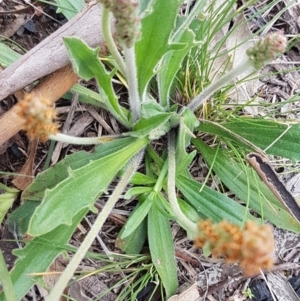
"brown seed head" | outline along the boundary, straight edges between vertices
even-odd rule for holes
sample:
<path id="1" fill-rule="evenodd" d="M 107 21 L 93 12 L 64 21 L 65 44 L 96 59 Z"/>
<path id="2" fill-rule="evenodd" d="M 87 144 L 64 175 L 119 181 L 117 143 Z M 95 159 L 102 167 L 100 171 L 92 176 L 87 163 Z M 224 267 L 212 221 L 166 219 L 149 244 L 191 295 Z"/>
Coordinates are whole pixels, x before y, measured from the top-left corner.
<path id="1" fill-rule="evenodd" d="M 18 117 L 24 120 L 23 130 L 27 132 L 27 134 L 30 139 L 39 138 L 43 142 L 47 141 L 49 135 L 58 133 L 58 124 L 53 121 L 56 117 L 56 112 L 54 108 L 50 107 L 51 103 L 48 99 L 44 98 L 40 98 L 33 96 L 29 93 L 16 105 Z"/>

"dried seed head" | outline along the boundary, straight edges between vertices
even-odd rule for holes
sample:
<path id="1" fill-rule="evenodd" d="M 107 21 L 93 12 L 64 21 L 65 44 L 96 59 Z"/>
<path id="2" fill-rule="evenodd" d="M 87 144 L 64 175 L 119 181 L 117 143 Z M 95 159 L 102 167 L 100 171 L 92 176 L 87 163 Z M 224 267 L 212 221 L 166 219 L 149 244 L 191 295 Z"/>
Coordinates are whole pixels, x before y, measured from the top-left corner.
<path id="1" fill-rule="evenodd" d="M 247 54 L 252 62 L 255 69 L 260 70 L 267 63 L 275 59 L 282 54 L 283 54 L 286 48 L 287 40 L 282 31 L 279 31 L 274 33 L 269 34 L 265 37 L 260 39 L 253 47 L 247 50 Z"/>
<path id="2" fill-rule="evenodd" d="M 50 134 L 56 134 L 58 131 L 58 124 L 52 121 L 56 118 L 56 112 L 54 108 L 50 107 L 51 103 L 48 99 L 44 98 L 39 98 L 30 94 L 30 93 L 25 95 L 25 96 L 16 106 L 18 116 L 24 120 L 23 130 L 27 132 L 28 137 L 31 139 L 36 138 L 40 138 L 41 142 L 45 142 Z"/>
<path id="3" fill-rule="evenodd" d="M 274 242 L 271 227 L 265 225 L 260 226 L 251 221 L 248 221 L 243 229 L 226 221 L 223 221 L 217 224 L 213 224 L 211 220 L 199 221 L 199 235 L 195 240 L 195 245 L 200 248 L 209 247 L 213 257 L 223 256 L 227 263 L 239 262 L 240 266 L 244 269 L 244 275 L 249 276 L 259 273 L 261 269 L 270 269 L 273 264 L 272 255 L 274 251 Z"/>

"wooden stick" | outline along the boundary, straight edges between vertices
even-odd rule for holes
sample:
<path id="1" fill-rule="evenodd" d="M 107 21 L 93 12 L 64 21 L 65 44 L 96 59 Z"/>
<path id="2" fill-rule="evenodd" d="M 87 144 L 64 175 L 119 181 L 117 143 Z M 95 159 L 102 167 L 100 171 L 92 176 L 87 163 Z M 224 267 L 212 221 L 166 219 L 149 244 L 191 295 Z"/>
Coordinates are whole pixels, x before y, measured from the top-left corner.
<path id="1" fill-rule="evenodd" d="M 71 65 L 67 65 L 47 77 L 29 93 L 25 93 L 24 96 L 29 94 L 32 98 L 36 97 L 41 98 L 41 97 L 49 99 L 53 103 L 66 93 L 77 81 L 78 79 L 77 75 L 73 71 Z M 0 145 L 5 142 L 21 130 L 24 122 L 21 118 L 18 118 L 16 106 L 15 106 L 0 117 Z"/>
<path id="2" fill-rule="evenodd" d="M 32 83 L 33 82 L 57 70 L 70 63 L 66 47 L 64 46 L 63 37 L 70 36 L 75 36 L 84 40 L 89 46 L 94 47 L 104 45 L 104 41 L 100 23 L 101 9 L 97 2 L 93 1 L 88 4 L 83 10 L 72 19 L 24 55 L 14 63 L 0 73 L 0 100 Z"/>
<path id="3" fill-rule="evenodd" d="M 91 47 L 104 46 L 104 40 L 100 25 L 101 11 L 100 7 L 96 1 L 93 1 L 71 20 L 36 46 L 7 68 L 0 73 L 0 101 L 4 98 L 13 93 L 20 90 L 33 82 L 49 74 L 35 89 L 30 92 L 32 96 L 44 97 L 49 99 L 53 103 L 66 93 L 76 82 L 78 78 L 71 68 L 69 57 L 63 42 L 63 37 L 68 36 L 75 36 L 81 38 Z M 22 129 L 23 121 L 17 117 L 15 108 L 13 108 L 0 117 L 0 145 L 5 142 Z M 112 29 L 114 32 L 114 25 Z"/>

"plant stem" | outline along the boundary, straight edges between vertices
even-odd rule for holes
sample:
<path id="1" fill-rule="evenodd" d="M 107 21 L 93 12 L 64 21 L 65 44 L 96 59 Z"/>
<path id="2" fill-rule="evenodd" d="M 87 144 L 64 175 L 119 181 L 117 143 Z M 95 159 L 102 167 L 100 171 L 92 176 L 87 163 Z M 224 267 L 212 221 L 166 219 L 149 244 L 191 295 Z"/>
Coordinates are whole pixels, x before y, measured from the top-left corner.
<path id="1" fill-rule="evenodd" d="M 0 279 L 6 300 L 7 301 L 17 301 L 13 285 L 11 279 L 10 275 L 7 269 L 5 260 L 4 259 L 1 249 L 0 250 Z"/>
<path id="2" fill-rule="evenodd" d="M 102 31 L 104 38 L 105 41 L 108 48 L 116 62 L 119 68 L 123 74 L 124 76 L 126 73 L 126 67 L 123 59 L 119 52 L 112 36 L 111 30 L 110 15 L 110 10 L 104 7 L 106 6 L 102 5 L 102 17 L 101 19 Z"/>
<path id="3" fill-rule="evenodd" d="M 63 292 L 76 270 L 82 260 L 96 237 L 101 229 L 108 216 L 126 187 L 132 176 L 135 172 L 143 156 L 144 152 L 145 151 L 141 151 L 134 156 L 132 160 L 128 165 L 126 169 L 114 191 L 100 213 L 97 218 L 94 224 L 85 238 L 81 245 L 61 276 L 47 299 L 47 301 L 58 301 Z"/>
<path id="4" fill-rule="evenodd" d="M 49 139 L 56 141 L 62 142 L 70 144 L 81 145 L 86 145 L 97 144 L 106 143 L 110 141 L 118 138 L 122 138 L 124 136 L 118 135 L 111 136 L 95 137 L 76 137 L 67 135 L 65 134 L 60 133 L 53 135 L 49 135 Z"/>
<path id="5" fill-rule="evenodd" d="M 135 54 L 134 46 L 130 48 L 129 48 L 124 45 L 123 48 L 125 57 L 126 71 L 126 75 L 128 84 L 129 100 L 130 107 L 132 115 L 132 120 L 134 123 L 140 119 L 141 115 L 141 102 L 139 96 L 138 89 L 136 65 Z"/>
<path id="6" fill-rule="evenodd" d="M 192 111 L 196 110 L 203 104 L 217 91 L 227 84 L 232 82 L 236 79 L 239 74 L 243 73 L 247 70 L 252 69 L 254 69 L 253 64 L 249 59 L 230 71 L 214 82 L 212 83 L 198 95 L 189 103 L 187 107 Z"/>
<path id="7" fill-rule="evenodd" d="M 176 155 L 175 146 L 175 137 L 174 130 L 171 130 L 168 135 L 168 166 L 169 164 L 168 173 L 168 197 L 171 207 L 176 218 L 178 222 L 193 238 L 197 236 L 198 229 L 197 224 L 193 222 L 186 217 L 181 210 L 177 200 L 176 192 L 175 188 L 176 168 L 176 162 L 175 153 Z"/>

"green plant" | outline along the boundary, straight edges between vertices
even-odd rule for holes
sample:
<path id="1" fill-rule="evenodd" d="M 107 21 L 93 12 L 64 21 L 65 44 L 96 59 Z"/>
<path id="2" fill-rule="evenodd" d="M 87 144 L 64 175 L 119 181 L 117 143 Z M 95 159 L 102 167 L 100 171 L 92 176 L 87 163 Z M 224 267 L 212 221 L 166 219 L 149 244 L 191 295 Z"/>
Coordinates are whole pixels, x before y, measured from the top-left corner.
<path id="1" fill-rule="evenodd" d="M 241 228 L 249 221 L 263 223 L 250 213 L 250 208 L 279 227 L 300 233 L 300 226 L 269 189 L 245 162 L 246 152 L 253 151 L 281 156 L 298 161 L 299 124 L 286 124 L 268 120 L 228 117 L 220 122 L 197 118 L 197 110 L 223 88 L 228 89 L 236 77 L 246 69 L 251 72 L 258 69 L 284 51 L 286 40 L 281 33 L 271 34 L 247 51 L 250 59 L 211 82 L 207 80 L 200 91 L 184 106 L 174 103 L 175 88 L 184 60 L 201 48 L 205 34 L 211 31 L 211 20 L 201 13 L 205 10 L 205 1 L 198 1 L 192 11 L 186 16 L 179 16 L 178 11 L 183 1 L 141 1 L 139 7 L 135 1 L 102 1 L 102 30 L 114 61 L 112 70 L 107 68 L 98 57 L 99 49 L 92 49 L 77 38 L 64 38 L 74 70 L 84 80 L 97 79 L 100 96 L 94 98 L 94 103 L 110 112 L 124 128 L 122 135 L 96 138 L 83 138 L 69 137 L 62 134 L 48 133 L 50 139 L 77 144 L 99 144 L 93 153 L 80 152 L 70 155 L 52 167 L 39 174 L 33 183 L 21 195 L 27 201 L 11 215 L 10 219 L 21 220 L 22 231 L 33 237 L 22 250 L 15 251 L 19 258 L 10 275 L 15 289 L 17 300 L 21 299 L 35 281 L 30 274 L 45 271 L 51 263 L 66 246 L 70 237 L 81 220 L 90 209 L 95 212 L 94 203 L 116 177 L 119 181 L 93 226 L 49 296 L 48 301 L 58 300 L 109 214 L 129 183 L 133 185 L 126 192 L 126 197 L 136 196 L 139 203 L 119 235 L 118 245 L 126 253 L 139 253 L 147 235 L 152 261 L 164 288 L 167 299 L 177 291 L 177 270 L 169 219 L 178 222 L 193 240 L 199 236 L 198 220 L 206 218 L 218 223 L 224 220 L 237 226 L 217 229 L 215 235 L 220 239 L 226 239 L 226 243 L 240 247 L 244 242 L 240 237 L 232 243 L 230 236 L 236 227 Z M 201 154 L 215 174 L 245 205 L 240 204 L 228 197 L 224 191 L 213 190 L 205 183 L 197 182 L 189 171 L 189 166 L 197 154 Z M 128 107 L 120 105 L 111 81 L 118 71 L 126 78 L 128 87 Z M 124 58 L 120 53 L 113 39 L 109 24 L 111 11 L 117 20 L 116 33 Z M 152 142 L 167 136 L 167 152 L 154 149 Z M 198 138 L 204 133 L 216 136 L 217 146 L 209 146 L 206 139 Z M 202 240 L 198 243 L 204 248 L 207 254 L 214 251 L 210 242 Z M 54 114 L 42 105 L 36 109 L 45 109 L 41 115 L 53 120 Z M 138 171 L 142 161 L 145 169 Z M 200 235 L 206 229 L 200 227 Z M 251 271 L 258 271 L 256 265 Z M 255 232 L 265 228 L 255 228 Z M 2 293 L 0 300 L 5 300 Z M 44 138 L 46 126 L 42 134 Z"/>
<path id="2" fill-rule="evenodd" d="M 250 299 L 251 300 L 254 296 L 250 288 L 247 288 L 247 290 L 243 292 L 244 296 Z"/>

